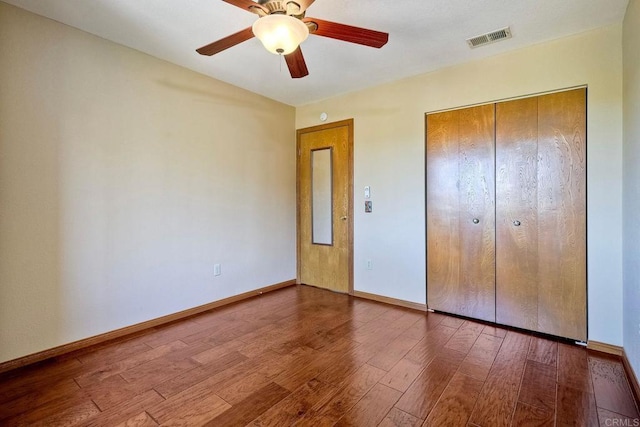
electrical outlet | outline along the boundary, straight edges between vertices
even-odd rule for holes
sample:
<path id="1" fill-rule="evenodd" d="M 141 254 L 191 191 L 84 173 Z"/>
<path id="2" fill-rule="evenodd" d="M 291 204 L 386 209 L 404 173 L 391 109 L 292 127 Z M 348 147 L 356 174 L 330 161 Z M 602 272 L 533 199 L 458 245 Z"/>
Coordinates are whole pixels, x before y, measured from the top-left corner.
<path id="1" fill-rule="evenodd" d="M 221 274 L 221 264 L 214 264 L 214 276 L 220 276 Z"/>
<path id="2" fill-rule="evenodd" d="M 372 261 L 371 259 L 367 259 L 366 262 L 366 269 L 368 270 L 372 270 L 373 268 Z"/>

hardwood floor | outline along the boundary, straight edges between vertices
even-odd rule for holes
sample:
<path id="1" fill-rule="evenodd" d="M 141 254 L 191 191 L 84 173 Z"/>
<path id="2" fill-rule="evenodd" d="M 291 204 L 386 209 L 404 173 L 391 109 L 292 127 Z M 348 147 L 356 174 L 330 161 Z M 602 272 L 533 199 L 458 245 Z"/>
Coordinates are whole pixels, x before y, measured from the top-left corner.
<path id="1" fill-rule="evenodd" d="M 85 426 L 289 426 L 489 426 L 589 426 L 640 425 L 640 416 L 619 358 L 588 351 L 584 348 L 435 313 L 425 313 L 297 285 L 230 305 L 175 323 L 0 375 L 0 425 Z"/>

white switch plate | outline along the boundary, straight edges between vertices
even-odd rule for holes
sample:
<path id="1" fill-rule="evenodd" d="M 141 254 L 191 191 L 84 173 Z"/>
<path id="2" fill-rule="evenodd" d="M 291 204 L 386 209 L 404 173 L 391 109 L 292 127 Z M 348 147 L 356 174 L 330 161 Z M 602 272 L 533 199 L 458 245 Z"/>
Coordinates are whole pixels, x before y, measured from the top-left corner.
<path id="1" fill-rule="evenodd" d="M 214 264 L 214 276 L 220 276 L 221 274 L 221 264 Z"/>
<path id="2" fill-rule="evenodd" d="M 372 260 L 368 259 L 366 261 L 366 269 L 368 270 L 372 270 L 373 268 L 372 264 Z"/>
<path id="3" fill-rule="evenodd" d="M 370 197 L 370 186 L 365 186 L 364 189 L 364 197 L 365 199 L 369 199 Z"/>

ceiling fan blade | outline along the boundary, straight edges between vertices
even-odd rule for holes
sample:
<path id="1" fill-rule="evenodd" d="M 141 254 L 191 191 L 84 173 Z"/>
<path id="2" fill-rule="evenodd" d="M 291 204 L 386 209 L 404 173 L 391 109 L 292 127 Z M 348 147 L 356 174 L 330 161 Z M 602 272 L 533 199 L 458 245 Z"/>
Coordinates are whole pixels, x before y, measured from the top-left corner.
<path id="1" fill-rule="evenodd" d="M 251 9 L 256 8 L 261 9 L 263 12 L 268 13 L 268 10 L 266 9 L 261 5 L 251 0 L 222 0 L 225 2 L 251 12 L 255 12 Z"/>
<path id="2" fill-rule="evenodd" d="M 254 37 L 254 35 L 251 26 L 245 29 L 224 38 L 212 43 L 202 47 L 196 50 L 199 54 L 204 55 L 210 56 L 218 53 L 229 48 L 241 43 Z"/>
<path id="3" fill-rule="evenodd" d="M 381 32 L 353 26 L 322 20 L 315 18 L 303 18 L 302 21 L 314 23 L 318 28 L 314 31 L 309 31 L 313 34 L 372 47 L 379 48 L 385 45 L 388 41 L 389 34 Z"/>
<path id="4" fill-rule="evenodd" d="M 285 55 L 285 59 L 290 72 L 292 78 L 301 78 L 306 76 L 309 74 L 300 46 L 295 51 L 290 54 Z"/>

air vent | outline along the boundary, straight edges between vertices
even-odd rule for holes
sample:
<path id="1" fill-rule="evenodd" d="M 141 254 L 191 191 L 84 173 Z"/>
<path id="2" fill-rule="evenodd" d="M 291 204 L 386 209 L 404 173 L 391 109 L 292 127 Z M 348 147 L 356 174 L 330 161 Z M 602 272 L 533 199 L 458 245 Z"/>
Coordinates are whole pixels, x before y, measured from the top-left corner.
<path id="1" fill-rule="evenodd" d="M 470 48 L 474 48 L 506 39 L 511 38 L 511 32 L 509 27 L 505 27 L 505 28 L 494 31 L 467 39 L 467 42 Z"/>

